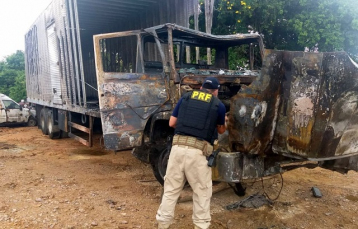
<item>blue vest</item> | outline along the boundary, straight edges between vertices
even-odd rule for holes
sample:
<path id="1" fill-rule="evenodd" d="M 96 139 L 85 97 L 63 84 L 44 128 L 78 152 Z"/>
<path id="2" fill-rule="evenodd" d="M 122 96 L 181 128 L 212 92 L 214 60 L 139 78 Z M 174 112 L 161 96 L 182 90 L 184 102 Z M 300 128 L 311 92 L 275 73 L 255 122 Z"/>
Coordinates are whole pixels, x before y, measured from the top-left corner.
<path id="1" fill-rule="evenodd" d="M 191 136 L 208 141 L 212 144 L 217 137 L 217 131 L 216 131 L 218 115 L 218 111 L 220 100 L 216 97 L 209 93 L 202 91 L 198 91 L 194 90 L 185 94 L 183 98 L 179 108 L 176 126 L 175 131 L 176 134 L 179 134 Z"/>

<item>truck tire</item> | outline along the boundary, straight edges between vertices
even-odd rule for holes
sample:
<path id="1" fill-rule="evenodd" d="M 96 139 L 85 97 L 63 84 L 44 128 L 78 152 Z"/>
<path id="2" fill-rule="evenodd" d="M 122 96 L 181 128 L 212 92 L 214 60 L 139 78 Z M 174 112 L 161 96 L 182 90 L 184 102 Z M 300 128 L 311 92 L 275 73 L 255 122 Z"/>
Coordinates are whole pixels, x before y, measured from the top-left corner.
<path id="1" fill-rule="evenodd" d="M 40 114 L 40 124 L 41 130 L 44 135 L 48 135 L 47 119 L 47 117 L 48 109 L 46 108 L 42 108 Z"/>
<path id="2" fill-rule="evenodd" d="M 233 185 L 229 183 L 228 183 L 229 185 L 233 190 L 236 195 L 242 197 L 240 196 L 245 196 L 246 194 L 246 187 L 243 186 L 241 182 L 237 183 L 233 183 L 235 184 Z"/>
<path id="3" fill-rule="evenodd" d="M 160 176 L 164 184 L 164 178 L 166 174 L 166 171 L 169 159 L 170 151 L 167 147 L 163 149 L 159 157 L 158 162 L 158 171 Z"/>
<path id="4" fill-rule="evenodd" d="M 152 159 L 151 157 L 151 162 L 153 173 L 158 182 L 162 185 L 164 185 L 164 177 L 166 173 L 166 170 L 169 158 L 170 152 L 166 146 L 164 149 L 160 150 L 161 151 L 155 150 L 159 153 L 153 155 Z"/>
<path id="5" fill-rule="evenodd" d="M 152 169 L 154 177 L 156 178 L 158 182 L 162 185 L 164 184 L 164 179 L 160 176 L 158 168 L 158 160 L 160 155 L 158 150 L 154 148 L 155 149 L 151 149 L 150 158 L 150 162 Z"/>
<path id="6" fill-rule="evenodd" d="M 57 125 L 54 124 L 53 112 L 50 109 L 47 114 L 47 122 L 48 134 L 50 139 L 56 139 L 60 138 L 61 134 L 61 132 Z"/>
<path id="7" fill-rule="evenodd" d="M 68 132 L 61 130 L 60 131 L 60 138 L 69 138 L 68 133 Z"/>
<path id="8" fill-rule="evenodd" d="M 31 116 L 32 117 L 29 117 L 27 124 L 27 126 L 32 127 L 36 126 L 37 124 L 37 122 L 35 118 Z"/>

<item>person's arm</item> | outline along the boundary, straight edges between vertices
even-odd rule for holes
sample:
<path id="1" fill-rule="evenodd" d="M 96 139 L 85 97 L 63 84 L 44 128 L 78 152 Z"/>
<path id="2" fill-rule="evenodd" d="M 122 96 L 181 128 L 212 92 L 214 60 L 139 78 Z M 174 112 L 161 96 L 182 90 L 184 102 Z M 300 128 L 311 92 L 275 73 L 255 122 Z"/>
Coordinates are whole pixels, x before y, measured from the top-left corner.
<path id="1" fill-rule="evenodd" d="M 182 100 L 182 97 L 178 102 L 175 108 L 174 109 L 172 114 L 169 120 L 169 126 L 173 128 L 175 128 L 176 127 L 177 119 L 179 111 L 179 108 L 181 104 Z"/>
<path id="2" fill-rule="evenodd" d="M 229 121 L 229 112 L 227 112 L 225 116 L 225 125 L 226 129 L 227 129 Z"/>
<path id="3" fill-rule="evenodd" d="M 177 127 L 176 126 L 177 121 L 177 117 L 171 116 L 169 122 L 169 126 L 173 128 Z"/>
<path id="4" fill-rule="evenodd" d="M 225 125 L 217 125 L 217 130 L 219 134 L 223 134 L 226 130 L 226 129 Z"/>
<path id="5" fill-rule="evenodd" d="M 223 103 L 220 102 L 218 112 L 218 113 L 217 130 L 219 134 L 223 134 L 226 130 L 225 123 L 226 109 Z"/>

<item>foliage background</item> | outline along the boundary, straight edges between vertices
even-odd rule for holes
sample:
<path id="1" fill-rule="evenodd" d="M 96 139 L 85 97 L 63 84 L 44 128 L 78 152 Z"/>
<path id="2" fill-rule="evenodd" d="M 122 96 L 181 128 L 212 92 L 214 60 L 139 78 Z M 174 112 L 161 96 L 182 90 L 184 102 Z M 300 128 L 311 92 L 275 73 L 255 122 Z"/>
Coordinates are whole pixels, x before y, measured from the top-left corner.
<path id="1" fill-rule="evenodd" d="M 6 57 L 4 61 L 0 61 L 0 93 L 7 95 L 14 100 L 18 102 L 22 99 L 26 99 L 26 91 L 25 70 L 24 55 L 23 51 L 18 51 L 11 55 Z"/>
<path id="2" fill-rule="evenodd" d="M 305 47 L 312 51 L 316 49 L 323 52 L 342 51 L 346 51 L 356 60 L 358 60 L 358 4 L 357 0 L 243 0 L 216 0 L 214 12 L 212 34 L 228 34 L 257 32 L 263 36 L 266 49 L 271 49 L 300 51 L 304 51 Z M 199 16 L 199 26 L 201 31 L 205 31 L 205 22 L 204 13 Z M 200 0 L 201 11 L 205 12 L 204 0 Z"/>

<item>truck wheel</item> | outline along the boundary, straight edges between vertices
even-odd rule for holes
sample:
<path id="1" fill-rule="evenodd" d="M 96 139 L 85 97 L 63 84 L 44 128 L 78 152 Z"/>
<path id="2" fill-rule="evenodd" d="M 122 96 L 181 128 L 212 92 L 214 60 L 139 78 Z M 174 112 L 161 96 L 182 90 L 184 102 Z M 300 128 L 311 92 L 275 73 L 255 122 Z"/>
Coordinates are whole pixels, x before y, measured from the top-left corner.
<path id="1" fill-rule="evenodd" d="M 246 187 L 243 186 L 241 182 L 237 183 L 235 183 L 235 187 L 234 191 L 236 195 L 241 196 L 245 196 L 246 192 Z"/>
<path id="2" fill-rule="evenodd" d="M 160 176 L 158 168 L 158 162 L 160 154 L 158 150 L 154 148 L 152 150 L 151 148 L 150 159 L 150 163 L 152 168 L 153 174 L 159 183 L 162 185 L 164 184 L 164 179 Z"/>
<path id="3" fill-rule="evenodd" d="M 60 138 L 68 138 L 69 136 L 68 137 L 68 132 L 61 130 L 60 131 Z"/>
<path id="4" fill-rule="evenodd" d="M 158 157 L 158 154 L 154 155 L 151 161 L 151 163 L 154 175 L 158 182 L 162 185 L 164 185 L 164 177 L 166 173 L 167 166 L 169 158 L 170 152 L 166 146 L 164 149 L 162 149 Z"/>
<path id="5" fill-rule="evenodd" d="M 27 124 L 29 127 L 33 127 L 37 125 L 37 122 L 35 118 L 31 116 L 30 118 L 29 116 L 29 119 L 27 123 Z"/>
<path id="6" fill-rule="evenodd" d="M 50 139 L 56 139 L 60 138 L 61 134 L 61 132 L 57 125 L 54 124 L 53 112 L 50 110 L 49 110 L 47 115 L 48 115 L 47 121 L 48 133 Z"/>
<path id="7" fill-rule="evenodd" d="M 163 180 L 163 184 L 164 182 L 164 176 L 166 175 L 166 171 L 168 163 L 170 152 L 167 147 L 164 149 L 163 149 L 159 157 L 158 164 L 158 170 L 160 175 Z"/>
<path id="8" fill-rule="evenodd" d="M 47 117 L 48 109 L 46 108 L 42 108 L 40 114 L 40 125 L 42 132 L 44 135 L 48 135 L 47 119 Z"/>

